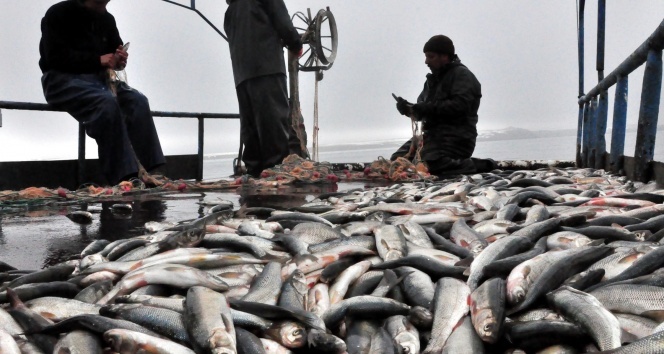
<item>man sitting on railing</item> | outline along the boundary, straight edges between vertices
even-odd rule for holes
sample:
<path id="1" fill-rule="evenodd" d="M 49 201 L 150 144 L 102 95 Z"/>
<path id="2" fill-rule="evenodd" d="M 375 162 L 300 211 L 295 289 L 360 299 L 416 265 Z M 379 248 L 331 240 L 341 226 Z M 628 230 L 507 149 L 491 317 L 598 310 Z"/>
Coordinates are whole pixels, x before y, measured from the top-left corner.
<path id="1" fill-rule="evenodd" d="M 119 80 L 112 81 L 109 74 L 126 67 L 128 55 L 118 31 L 114 17 L 105 9 L 110 0 L 65 0 L 49 8 L 41 23 L 42 37 L 40 43 L 40 67 L 43 73 L 42 84 L 46 101 L 55 107 L 66 111 L 84 125 L 87 135 L 97 140 L 100 165 L 107 180 L 111 185 L 138 175 L 140 163 L 149 171 L 164 164 L 165 160 L 151 114 L 147 98 L 141 93 Z"/>

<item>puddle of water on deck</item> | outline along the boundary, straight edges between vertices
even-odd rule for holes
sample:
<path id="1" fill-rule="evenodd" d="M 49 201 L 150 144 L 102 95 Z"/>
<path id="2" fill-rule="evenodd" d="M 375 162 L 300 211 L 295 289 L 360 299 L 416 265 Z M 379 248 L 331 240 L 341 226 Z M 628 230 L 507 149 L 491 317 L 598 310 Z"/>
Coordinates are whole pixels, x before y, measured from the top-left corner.
<path id="1" fill-rule="evenodd" d="M 162 196 L 148 195 L 138 196 L 129 199 L 56 207 L 47 207 L 20 211 L 0 217 L 0 260 L 20 269 L 38 269 L 61 262 L 79 254 L 91 242 L 97 239 L 115 240 L 145 234 L 144 224 L 149 221 L 163 221 L 178 222 L 197 218 L 206 214 L 208 208 L 199 204 L 204 199 L 219 198 L 233 202 L 236 211 L 242 204 L 252 207 L 262 206 L 283 210 L 304 204 L 320 194 L 374 186 L 361 182 L 335 184 L 287 186 L 265 189 L 243 189 L 224 191 L 210 191 L 191 193 L 166 194 Z M 89 225 L 78 225 L 64 216 L 73 210 L 89 210 L 93 215 L 93 223 Z M 120 216 L 112 213 L 110 207 L 117 203 L 130 203 L 133 208 L 132 215 Z"/>

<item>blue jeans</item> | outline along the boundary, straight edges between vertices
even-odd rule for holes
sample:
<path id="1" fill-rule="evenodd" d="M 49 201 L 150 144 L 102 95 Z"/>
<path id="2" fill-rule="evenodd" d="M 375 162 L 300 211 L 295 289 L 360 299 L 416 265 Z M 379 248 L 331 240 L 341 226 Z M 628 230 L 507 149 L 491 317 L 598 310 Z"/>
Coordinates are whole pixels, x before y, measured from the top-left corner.
<path id="1" fill-rule="evenodd" d="M 99 161 L 108 183 L 115 185 L 124 178 L 134 175 L 138 172 L 137 158 L 148 171 L 165 163 L 165 160 L 150 110 L 147 98 L 141 93 L 122 82 L 117 87 L 117 96 L 114 96 L 108 87 L 105 78 L 100 74 L 72 74 L 53 71 L 48 71 L 42 77 L 42 85 L 46 101 L 55 107 L 66 111 L 84 126 L 87 134 L 97 142 Z"/>

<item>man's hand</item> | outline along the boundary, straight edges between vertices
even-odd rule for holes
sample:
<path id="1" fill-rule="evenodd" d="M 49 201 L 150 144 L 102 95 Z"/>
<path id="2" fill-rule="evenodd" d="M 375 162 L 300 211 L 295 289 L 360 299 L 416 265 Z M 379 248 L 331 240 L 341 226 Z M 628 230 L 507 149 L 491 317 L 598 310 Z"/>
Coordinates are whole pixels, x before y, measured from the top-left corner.
<path id="1" fill-rule="evenodd" d="M 115 52 L 115 56 L 118 58 L 118 62 L 114 68 L 116 70 L 122 70 L 126 67 L 128 58 L 128 53 L 122 45 L 119 45 Z"/>
<path id="2" fill-rule="evenodd" d="M 429 110 L 430 106 L 426 103 L 424 102 L 420 102 L 415 104 L 412 106 L 412 112 L 417 121 L 421 121 L 425 116 L 429 114 Z"/>
<path id="3" fill-rule="evenodd" d="M 128 53 L 120 45 L 114 53 L 105 54 L 100 57 L 100 62 L 103 67 L 116 70 L 122 70 L 126 66 L 128 57 Z"/>
<path id="4" fill-rule="evenodd" d="M 116 57 L 115 53 L 109 53 L 111 54 L 106 54 L 101 56 L 100 59 L 101 66 L 107 68 L 115 68 L 119 61 L 119 59 L 120 58 Z"/>
<path id="5" fill-rule="evenodd" d="M 299 49 L 295 48 L 293 48 L 293 50 L 288 49 L 293 55 L 296 59 L 298 59 L 302 57 L 303 53 L 303 47 L 301 46 L 300 45 Z"/>
<path id="6" fill-rule="evenodd" d="M 410 117 L 413 114 L 412 109 L 413 105 L 404 99 L 400 97 L 397 97 L 396 100 L 397 100 L 396 107 L 400 114 Z"/>

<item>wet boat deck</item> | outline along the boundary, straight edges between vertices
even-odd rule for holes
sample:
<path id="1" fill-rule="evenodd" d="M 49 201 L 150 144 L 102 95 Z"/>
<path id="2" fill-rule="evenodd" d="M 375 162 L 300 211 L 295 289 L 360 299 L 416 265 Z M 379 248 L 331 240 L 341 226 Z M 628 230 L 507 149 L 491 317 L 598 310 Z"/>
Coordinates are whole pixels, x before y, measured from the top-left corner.
<path id="1" fill-rule="evenodd" d="M 179 222 L 205 216 L 206 208 L 199 203 L 208 198 L 219 198 L 233 202 L 234 210 L 244 204 L 248 207 L 270 207 L 283 210 L 301 205 L 321 194 L 379 185 L 375 182 L 345 182 L 336 184 L 300 185 L 292 185 L 275 188 L 241 188 L 229 190 L 189 193 L 173 193 L 158 195 L 141 195 L 97 202 L 76 203 L 64 206 L 18 206 L 0 215 L 0 260 L 21 269 L 40 269 L 49 265 L 53 265 L 78 255 L 91 242 L 97 239 L 117 240 L 145 234 L 145 222 L 154 221 Z M 94 215 L 93 223 L 88 225 L 78 225 L 64 216 L 74 210 L 87 210 Z M 133 210 L 130 215 L 123 215 L 112 212 L 111 205 L 119 203 L 131 204 Z"/>

